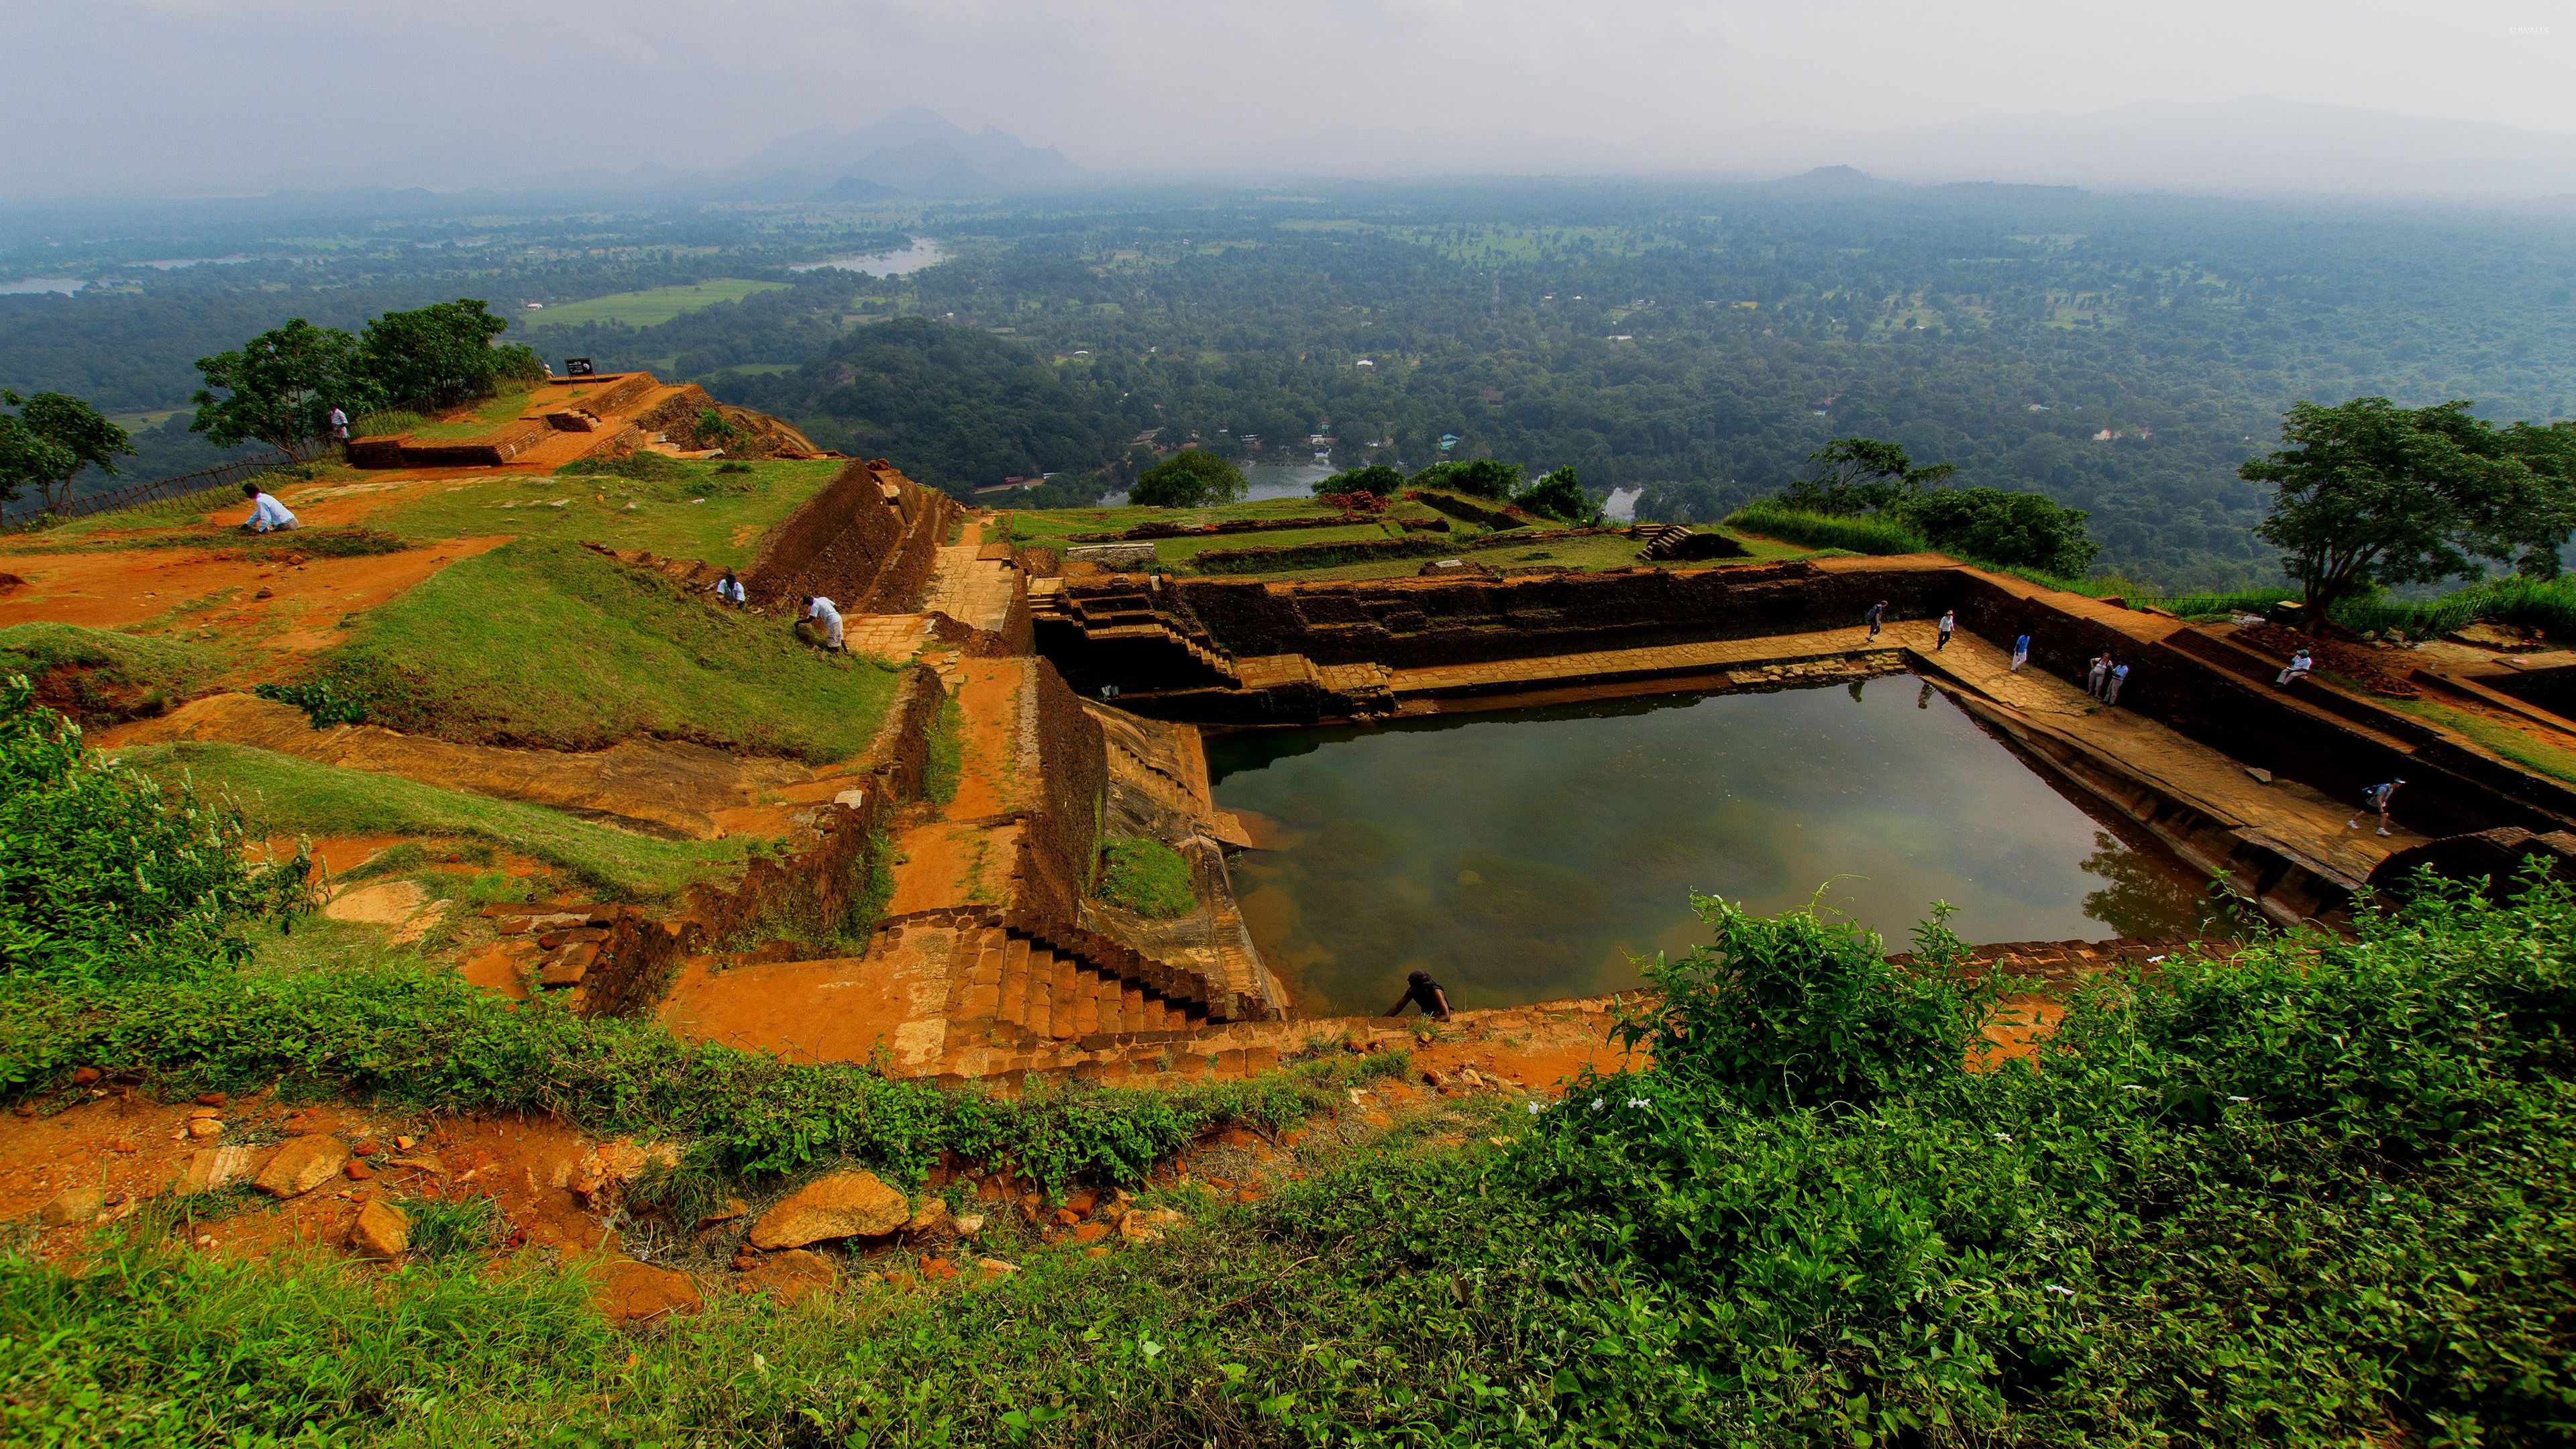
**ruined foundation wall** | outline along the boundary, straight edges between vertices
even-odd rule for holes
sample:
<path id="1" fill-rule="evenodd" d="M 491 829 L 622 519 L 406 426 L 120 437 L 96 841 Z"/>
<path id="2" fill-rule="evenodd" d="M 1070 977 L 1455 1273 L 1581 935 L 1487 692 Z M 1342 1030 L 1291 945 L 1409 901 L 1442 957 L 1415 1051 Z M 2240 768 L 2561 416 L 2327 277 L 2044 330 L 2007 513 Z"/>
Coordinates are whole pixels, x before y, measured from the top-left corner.
<path id="1" fill-rule="evenodd" d="M 1936 613 L 1958 595 L 1957 570 L 1833 572 L 1796 562 L 1702 570 L 1641 569 L 1502 580 L 1407 579 L 1301 584 L 1182 580 L 1172 586 L 1213 637 L 1237 658 L 1300 653 L 1320 664 L 1376 663 L 1404 668 L 1797 632 L 1858 624 L 1873 601 L 1887 600 L 1898 617 Z"/>
<path id="2" fill-rule="evenodd" d="M 1036 914 L 1071 925 L 1079 920 L 1079 902 L 1091 883 L 1098 856 L 1102 817 L 1108 786 L 1108 764 L 1103 730 L 1051 664 L 1039 659 L 1033 665 L 1036 745 L 1040 768 L 1041 806 L 1024 831 L 1023 905 Z"/>
<path id="3" fill-rule="evenodd" d="M 667 992 L 685 959 L 763 923 L 789 923 L 818 935 L 845 931 L 876 867 L 877 837 L 890 831 L 895 812 L 920 794 L 928 757 L 928 732 L 945 694 L 936 673 L 918 665 L 910 672 L 871 753 L 875 762 L 856 803 L 817 806 L 816 843 L 786 859 L 753 858 L 740 879 L 728 886 L 693 885 L 677 914 L 664 920 L 637 906 L 617 907 L 582 982 L 581 1011 L 588 1016 L 633 1016 L 651 1013 Z"/>
<path id="4" fill-rule="evenodd" d="M 845 614 L 909 612 L 935 572 L 939 548 L 962 511 L 952 498 L 914 483 L 883 460 L 853 462 L 779 526 L 743 578 L 752 602 L 765 608 L 792 606 L 811 593 L 833 598 Z"/>

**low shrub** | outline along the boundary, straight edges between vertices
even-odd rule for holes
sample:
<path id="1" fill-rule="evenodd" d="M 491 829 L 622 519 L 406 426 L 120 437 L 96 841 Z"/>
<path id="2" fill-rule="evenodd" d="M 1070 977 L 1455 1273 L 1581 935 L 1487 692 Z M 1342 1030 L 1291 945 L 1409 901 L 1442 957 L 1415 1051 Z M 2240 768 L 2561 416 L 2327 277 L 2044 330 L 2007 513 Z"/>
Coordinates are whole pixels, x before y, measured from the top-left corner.
<path id="1" fill-rule="evenodd" d="M 687 464 L 663 454 L 638 451 L 619 457 L 607 458 L 594 456 L 575 459 L 556 468 L 553 476 L 562 477 L 611 476 L 647 482 L 677 481 L 692 476 L 694 471 Z"/>
<path id="2" fill-rule="evenodd" d="M 1179 852 L 1160 841 L 1147 839 L 1114 839 L 1106 843 L 1098 893 L 1104 901 L 1153 919 L 1171 919 L 1187 914 L 1197 906 L 1190 863 Z"/>
<path id="3" fill-rule="evenodd" d="M 288 704 L 305 710 L 312 726 L 317 729 L 335 725 L 363 723 L 367 717 L 367 706 L 363 697 L 346 696 L 336 692 L 329 679 L 288 685 L 265 682 L 255 685 L 253 692 L 259 698 Z"/>

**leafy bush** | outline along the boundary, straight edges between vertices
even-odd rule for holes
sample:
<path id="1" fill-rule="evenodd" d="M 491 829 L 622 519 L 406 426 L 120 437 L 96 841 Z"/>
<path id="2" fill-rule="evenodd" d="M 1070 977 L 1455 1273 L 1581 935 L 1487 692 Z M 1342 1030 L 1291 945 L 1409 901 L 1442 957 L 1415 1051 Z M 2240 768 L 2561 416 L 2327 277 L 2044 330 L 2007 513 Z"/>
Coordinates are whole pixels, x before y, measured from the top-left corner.
<path id="1" fill-rule="evenodd" d="M 1795 511 L 1770 501 L 1759 501 L 1738 510 L 1726 520 L 1726 526 L 1736 531 L 1812 548 L 1834 548 L 1862 554 L 1889 555 L 1929 551 L 1929 543 L 1901 525 L 1875 516 L 1842 516 Z"/>
<path id="2" fill-rule="evenodd" d="M 2081 578 L 2102 549 L 2086 532 L 2086 511 L 2064 507 L 2042 495 L 1985 488 L 1939 489 L 1910 497 L 1889 510 L 1893 516 L 1920 533 L 1939 549 L 1983 562 L 2040 569 L 2062 577 Z"/>
<path id="3" fill-rule="evenodd" d="M 1172 919 L 1186 914 L 1198 907 L 1189 863 L 1181 854 L 1161 841 L 1146 839 L 1113 839 L 1106 844 L 1098 893 L 1103 900 L 1152 919 Z"/>
<path id="4" fill-rule="evenodd" d="M 1383 463 L 1360 468 L 1344 470 L 1318 480 L 1312 485 L 1311 492 L 1316 495 L 1367 493 L 1382 498 L 1394 497 L 1406 484 L 1406 479 L 1400 471 Z"/>
<path id="5" fill-rule="evenodd" d="M 1522 466 L 1489 459 L 1434 463 L 1409 479 L 1410 486 L 1448 490 L 1496 502 L 1510 501 L 1520 487 L 1523 475 Z M 1377 468 L 1361 471 L 1393 473 L 1381 465 Z M 1371 491 L 1385 493 L 1390 490 L 1371 487 Z"/>
<path id="6" fill-rule="evenodd" d="M 1601 506 L 1582 490 L 1573 467 L 1560 468 L 1542 477 L 1512 500 L 1517 506 L 1542 516 L 1582 526 L 1598 525 L 1603 517 Z"/>
<path id="7" fill-rule="evenodd" d="M 1241 471 L 1228 461 L 1203 449 L 1187 448 L 1143 471 L 1130 491 L 1129 503 L 1139 506 L 1186 508 L 1234 502 L 1246 496 L 1249 486 Z"/>
<path id="8" fill-rule="evenodd" d="M 0 888 L 0 977 L 68 981 L 127 976 L 165 976 L 247 956 L 237 925 L 245 918 L 287 909 L 300 899 L 311 868 L 309 858 L 254 872 L 240 856 L 250 835 L 238 811 L 201 803 L 184 784 L 170 790 L 136 770 L 84 751 L 79 729 L 34 702 L 32 688 L 22 676 L 0 681 Z"/>
<path id="9" fill-rule="evenodd" d="M 367 717 L 367 706 L 364 698 L 335 693 L 331 682 L 326 679 L 303 684 L 285 685 L 267 682 L 255 685 L 253 692 L 259 698 L 288 704 L 306 711 L 313 727 L 319 729 L 335 725 L 363 723 Z"/>

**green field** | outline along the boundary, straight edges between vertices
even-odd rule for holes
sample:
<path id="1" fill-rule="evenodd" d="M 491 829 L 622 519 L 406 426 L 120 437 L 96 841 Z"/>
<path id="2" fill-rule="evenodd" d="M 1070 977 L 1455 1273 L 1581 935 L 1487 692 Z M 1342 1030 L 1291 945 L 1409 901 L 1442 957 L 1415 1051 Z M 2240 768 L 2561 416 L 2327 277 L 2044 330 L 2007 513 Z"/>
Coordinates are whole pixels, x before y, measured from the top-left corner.
<path id="1" fill-rule="evenodd" d="M 718 303 L 737 302 L 758 293 L 785 289 L 787 283 L 721 278 L 698 283 L 612 294 L 548 307 L 540 311 L 523 313 L 514 320 L 519 326 L 532 329 L 598 323 L 613 323 L 638 328 L 655 326 Z"/>
<path id="2" fill-rule="evenodd" d="M 636 570 L 562 540 L 522 540 L 456 564 L 359 620 L 349 641 L 326 657 L 324 672 L 337 693 L 367 701 L 374 719 L 397 730 L 471 742 L 589 750 L 644 734 L 825 762 L 864 752 L 895 694 L 898 668 L 863 656 L 830 657 L 799 641 L 785 619 L 719 609 L 661 576 Z"/>
<path id="3" fill-rule="evenodd" d="M 445 836 L 478 840 L 564 870 L 591 888 L 629 899 L 666 897 L 694 882 L 730 874 L 743 861 L 743 840 L 678 841 L 637 834 L 540 806 L 442 788 L 394 776 L 337 767 L 252 747 L 210 742 L 186 742 L 119 751 L 119 758 L 166 780 L 189 779 L 201 795 L 232 798 L 253 823 L 271 835 L 374 835 Z"/>
<path id="4" fill-rule="evenodd" d="M 673 462 L 670 479 L 639 480 L 615 475 L 561 476 L 503 475 L 417 496 L 373 516 L 370 525 L 416 541 L 502 534 L 533 538 L 585 541 L 738 567 L 751 563 L 764 533 L 827 484 L 844 465 L 834 460 L 757 462 L 729 465 L 750 471 L 723 473 L 715 462 Z"/>
<path id="5" fill-rule="evenodd" d="M 426 441 L 458 441 L 483 437 L 518 419 L 526 409 L 528 389 L 518 388 L 482 401 L 453 419 L 416 424 L 407 430 L 409 436 Z"/>

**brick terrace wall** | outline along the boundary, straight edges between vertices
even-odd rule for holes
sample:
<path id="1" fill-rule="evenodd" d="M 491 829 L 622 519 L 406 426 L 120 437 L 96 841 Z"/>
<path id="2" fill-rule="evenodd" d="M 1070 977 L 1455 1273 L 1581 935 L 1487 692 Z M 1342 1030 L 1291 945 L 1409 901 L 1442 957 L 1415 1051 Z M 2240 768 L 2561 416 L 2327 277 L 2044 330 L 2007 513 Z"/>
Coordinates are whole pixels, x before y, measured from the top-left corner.
<path id="1" fill-rule="evenodd" d="M 1042 799 L 1039 812 L 1024 829 L 1023 909 L 1070 927 L 1078 920 L 1078 903 L 1094 872 L 1108 779 L 1105 734 L 1050 662 L 1034 660 Z"/>
<path id="2" fill-rule="evenodd" d="M 872 751 L 876 762 L 858 808 L 824 807 L 816 845 L 783 860 L 763 856 L 750 861 L 742 877 L 729 886 L 691 886 L 676 917 L 659 921 L 638 906 L 618 907 L 582 985 L 582 1012 L 591 1016 L 629 1016 L 650 1013 L 667 992 L 684 959 L 763 921 L 794 921 L 827 931 L 843 927 L 875 864 L 873 840 L 905 802 L 919 797 L 928 756 L 928 729 L 946 693 L 935 673 L 924 666 L 914 666 Z"/>
<path id="3" fill-rule="evenodd" d="M 963 510 L 945 495 L 920 487 L 882 460 L 852 463 L 780 525 L 743 579 L 752 601 L 764 607 L 791 606 L 810 593 L 830 597 L 847 613 L 906 612 L 917 602 L 936 568 L 937 550 Z"/>
<path id="4" fill-rule="evenodd" d="M 1210 634 L 1237 657 L 1298 653 L 1325 664 L 1375 662 L 1402 668 L 1795 632 L 1859 624 L 1871 602 L 1886 598 L 1898 617 L 1936 613 L 1960 594 L 1959 570 L 1832 572 L 1795 561 L 1720 569 L 1572 573 L 1503 580 L 1405 579 L 1288 584 L 1191 579 L 1173 585 Z"/>

